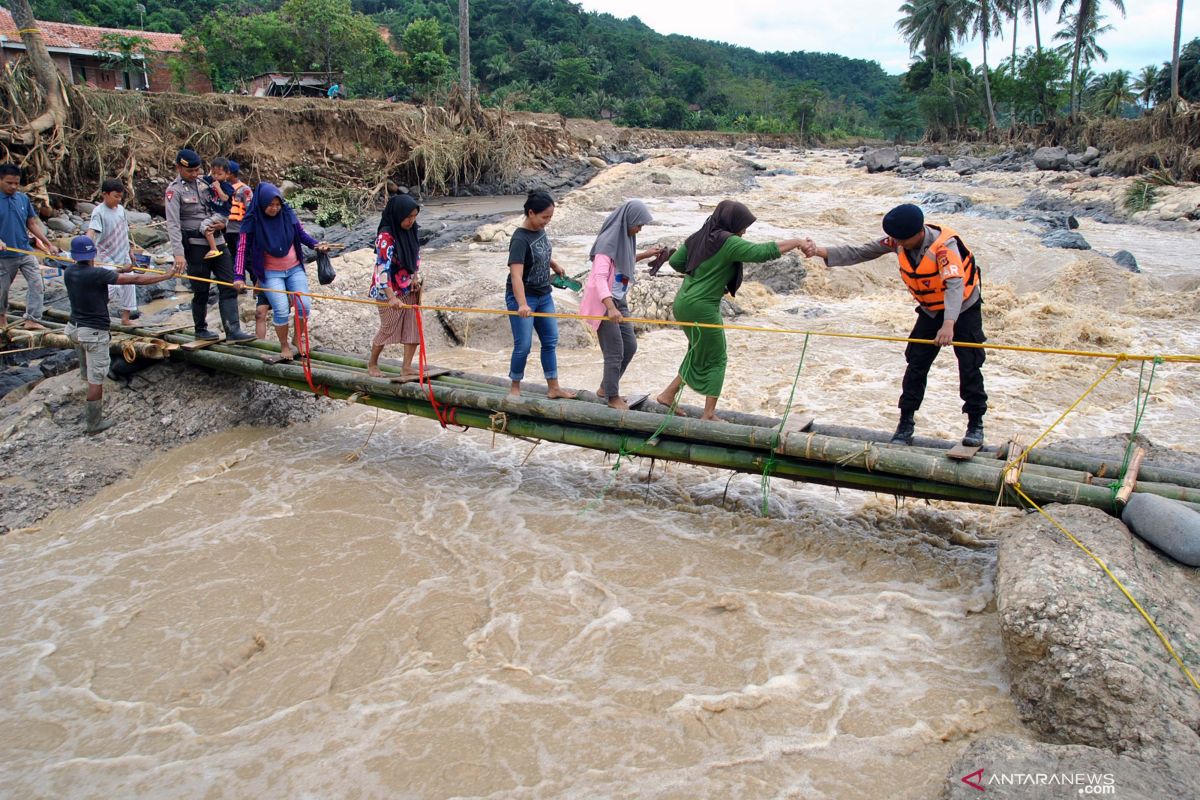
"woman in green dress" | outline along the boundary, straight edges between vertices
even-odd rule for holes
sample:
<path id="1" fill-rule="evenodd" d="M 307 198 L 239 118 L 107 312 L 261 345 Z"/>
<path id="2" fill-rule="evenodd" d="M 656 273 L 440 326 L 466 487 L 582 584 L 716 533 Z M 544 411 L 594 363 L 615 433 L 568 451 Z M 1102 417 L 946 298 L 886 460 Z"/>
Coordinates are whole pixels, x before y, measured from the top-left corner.
<path id="1" fill-rule="evenodd" d="M 721 325 L 720 301 L 726 292 L 733 296 L 742 283 L 742 262 L 764 262 L 774 260 L 801 245 L 801 238 L 755 244 L 741 238 L 756 219 L 745 204 L 725 199 L 719 204 L 700 230 L 693 234 L 671 257 L 669 263 L 678 272 L 685 273 L 684 281 L 674 300 L 673 311 L 676 321 Z M 705 396 L 704 420 L 716 420 L 716 405 L 722 390 L 727 360 L 725 333 L 721 328 L 684 327 L 690 345 L 678 373 L 670 384 L 657 398 L 659 403 L 670 406 L 676 402 L 682 383 Z"/>

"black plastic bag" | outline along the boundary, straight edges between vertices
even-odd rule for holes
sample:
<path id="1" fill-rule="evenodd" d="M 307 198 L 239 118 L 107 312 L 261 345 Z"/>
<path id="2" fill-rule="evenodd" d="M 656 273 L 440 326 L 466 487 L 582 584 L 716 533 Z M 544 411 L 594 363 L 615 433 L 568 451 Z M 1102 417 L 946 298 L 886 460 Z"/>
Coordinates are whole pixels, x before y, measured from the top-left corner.
<path id="1" fill-rule="evenodd" d="M 333 282 L 336 277 L 336 273 L 332 265 L 331 258 L 327 252 L 317 252 L 317 268 L 318 280 L 320 285 L 327 285 Z"/>

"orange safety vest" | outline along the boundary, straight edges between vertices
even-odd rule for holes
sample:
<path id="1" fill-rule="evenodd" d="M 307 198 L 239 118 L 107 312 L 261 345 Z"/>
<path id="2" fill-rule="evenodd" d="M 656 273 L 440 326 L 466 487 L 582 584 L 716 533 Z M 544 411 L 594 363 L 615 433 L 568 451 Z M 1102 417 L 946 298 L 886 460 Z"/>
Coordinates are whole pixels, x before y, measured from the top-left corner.
<path id="1" fill-rule="evenodd" d="M 233 193 L 231 197 L 231 210 L 228 219 L 232 222 L 240 222 L 245 218 L 246 212 L 245 204 L 238 198 L 239 189 L 247 186 L 239 180 L 233 184 Z"/>
<path id="2" fill-rule="evenodd" d="M 950 278 L 961 277 L 963 281 L 963 300 L 968 299 L 979 283 L 979 271 L 972 253 L 957 233 L 950 228 L 928 225 L 940 234 L 925 253 L 919 264 L 913 265 L 907 252 L 901 247 L 896 247 L 901 277 L 915 300 L 924 308 L 933 312 L 945 310 L 945 281 Z M 955 240 L 961 257 L 946 247 L 950 240 Z"/>

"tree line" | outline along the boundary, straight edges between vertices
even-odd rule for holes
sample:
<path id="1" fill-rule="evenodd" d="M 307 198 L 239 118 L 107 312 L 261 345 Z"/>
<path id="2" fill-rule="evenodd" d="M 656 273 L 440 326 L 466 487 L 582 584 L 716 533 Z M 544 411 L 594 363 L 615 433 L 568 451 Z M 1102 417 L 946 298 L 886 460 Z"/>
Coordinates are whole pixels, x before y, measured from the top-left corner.
<path id="1" fill-rule="evenodd" d="M 1162 65 L 1149 65 L 1135 75 L 1124 70 L 1096 71 L 1107 55 L 1102 45 L 1108 7 L 1123 15 L 1123 0 L 904 0 L 896 26 L 915 59 L 903 76 L 888 76 L 876 62 L 820 53 L 761 53 L 748 48 L 655 32 L 638 19 L 587 12 L 567 0 L 245 0 L 38 0 L 32 4 L 38 18 L 183 33 L 188 65 L 208 73 L 219 91 L 239 91 L 251 77 L 272 71 L 341 74 L 347 95 L 442 103 L 456 81 L 472 83 L 484 105 L 612 120 L 625 126 L 788 133 L 829 140 L 859 135 L 900 139 L 939 138 L 1087 113 L 1131 116 L 1160 103 L 1200 100 L 1200 39 L 1179 46 L 1182 0 L 1177 0 L 1175 53 Z M 983 62 L 973 67 L 954 47 L 977 37 L 983 42 Z M 993 67 L 989 47 L 1007 33 L 1012 48 Z M 1033 43 L 1019 51 L 1017 45 L 1022 24 L 1033 29 Z M 460 26 L 470 31 L 460 43 Z M 126 51 L 137 45 L 121 40 Z"/>

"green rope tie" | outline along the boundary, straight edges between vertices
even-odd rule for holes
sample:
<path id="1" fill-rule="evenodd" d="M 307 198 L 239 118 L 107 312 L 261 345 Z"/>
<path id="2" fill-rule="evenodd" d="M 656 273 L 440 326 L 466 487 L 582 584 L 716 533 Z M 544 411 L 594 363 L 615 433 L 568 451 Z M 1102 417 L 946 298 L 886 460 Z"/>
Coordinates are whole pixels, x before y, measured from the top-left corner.
<path id="1" fill-rule="evenodd" d="M 810 335 L 806 333 L 803 345 L 802 353 L 797 367 L 788 401 L 784 410 L 780 424 L 772 438 L 769 454 L 764 466 L 761 482 L 761 516 L 765 518 L 768 514 L 770 487 L 770 476 L 776 464 L 776 448 L 780 445 L 783 430 L 791 410 L 799 379 L 804 362 L 809 342 Z"/>
<path id="2" fill-rule="evenodd" d="M 1120 510 L 1117 497 L 1127 472 L 1136 443 L 1136 438 L 1139 432 L 1148 404 L 1157 366 L 1163 362 L 1162 356 L 1156 356 L 1152 363 L 1149 376 L 1144 375 L 1146 362 L 1142 362 L 1140 367 L 1138 391 L 1135 397 L 1135 413 L 1134 422 L 1130 438 L 1125 451 L 1121 467 L 1115 481 L 1110 487 L 1110 491 L 1113 510 L 1119 514 Z"/>

